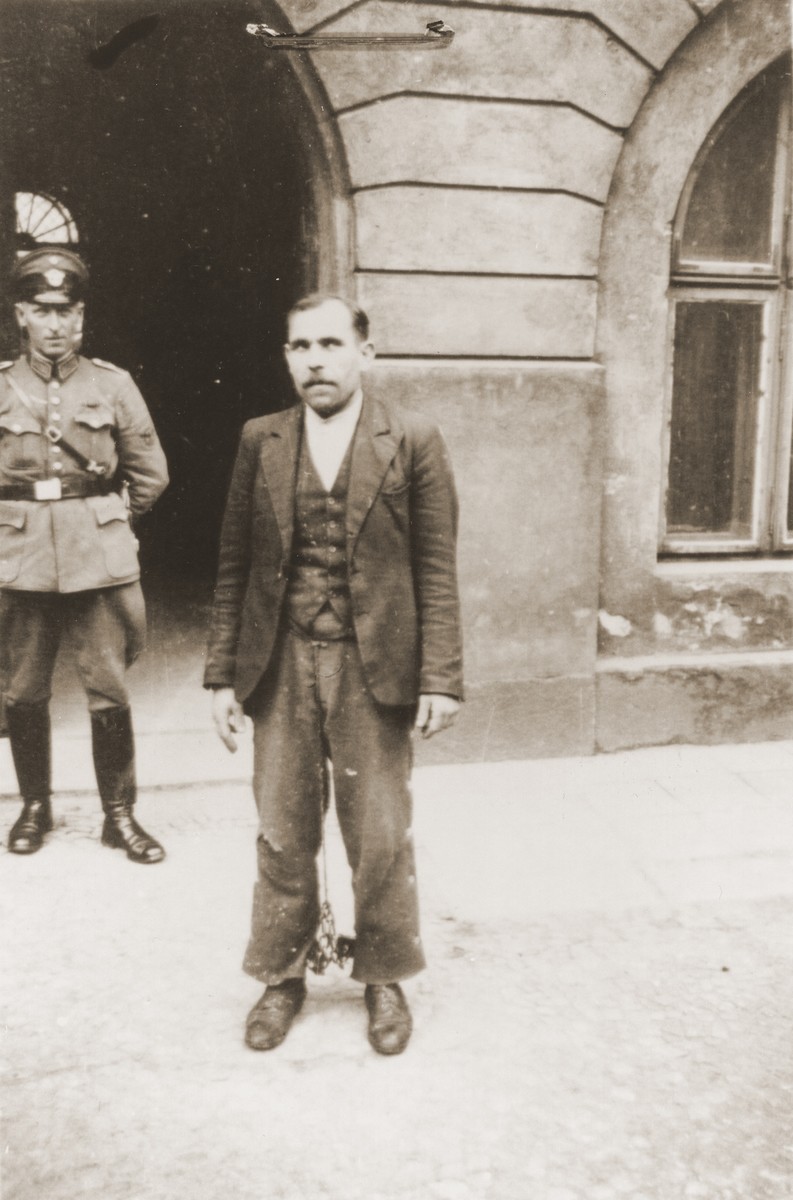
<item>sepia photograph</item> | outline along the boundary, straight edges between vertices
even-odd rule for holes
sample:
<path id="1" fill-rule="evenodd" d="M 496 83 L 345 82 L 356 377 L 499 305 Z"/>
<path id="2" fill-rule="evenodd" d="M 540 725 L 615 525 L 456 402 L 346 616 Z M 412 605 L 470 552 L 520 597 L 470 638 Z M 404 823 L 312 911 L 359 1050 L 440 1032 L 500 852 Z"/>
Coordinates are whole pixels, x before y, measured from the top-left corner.
<path id="1" fill-rule="evenodd" d="M 792 1200 L 793 1165 L 793 0 L 0 0 L 0 1200 Z"/>

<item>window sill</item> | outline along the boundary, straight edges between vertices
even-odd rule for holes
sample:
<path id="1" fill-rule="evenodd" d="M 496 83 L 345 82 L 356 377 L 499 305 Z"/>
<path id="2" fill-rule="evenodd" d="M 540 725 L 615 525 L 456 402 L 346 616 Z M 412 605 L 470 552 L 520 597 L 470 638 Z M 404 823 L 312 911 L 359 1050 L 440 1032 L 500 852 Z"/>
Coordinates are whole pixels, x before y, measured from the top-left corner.
<path id="1" fill-rule="evenodd" d="M 656 562 L 655 574 L 657 578 L 718 577 L 743 574 L 747 575 L 768 574 L 793 575 L 793 557 L 780 557 L 776 558 L 743 558 L 667 560 Z"/>

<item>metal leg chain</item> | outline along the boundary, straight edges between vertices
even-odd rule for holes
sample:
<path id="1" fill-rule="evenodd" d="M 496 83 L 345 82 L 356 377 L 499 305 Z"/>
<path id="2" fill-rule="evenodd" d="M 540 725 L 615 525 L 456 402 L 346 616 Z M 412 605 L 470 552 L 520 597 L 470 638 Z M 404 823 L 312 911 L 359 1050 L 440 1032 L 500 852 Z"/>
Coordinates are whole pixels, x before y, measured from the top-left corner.
<path id="1" fill-rule="evenodd" d="M 341 968 L 353 957 L 355 948 L 355 939 L 346 935 L 337 935 L 333 914 L 328 898 L 327 854 L 324 832 L 324 822 L 329 803 L 327 770 L 323 774 L 323 789 L 325 798 L 321 815 L 322 829 L 322 898 L 318 930 L 307 956 L 307 966 L 313 973 L 320 975 L 324 974 L 328 966 L 333 964 Z"/>
<path id="2" fill-rule="evenodd" d="M 354 954 L 355 942 L 353 938 L 336 934 L 335 923 L 329 902 L 326 900 L 321 904 L 319 929 L 307 956 L 307 967 L 318 976 L 324 974 L 328 966 L 332 964 L 342 968 Z"/>

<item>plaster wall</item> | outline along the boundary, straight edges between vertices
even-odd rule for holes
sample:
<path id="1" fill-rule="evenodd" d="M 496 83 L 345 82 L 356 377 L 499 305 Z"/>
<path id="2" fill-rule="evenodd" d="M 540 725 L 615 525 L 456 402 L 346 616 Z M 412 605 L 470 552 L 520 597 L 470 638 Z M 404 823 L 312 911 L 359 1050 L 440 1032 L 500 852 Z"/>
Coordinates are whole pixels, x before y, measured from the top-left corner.
<path id="1" fill-rule="evenodd" d="M 460 500 L 459 570 L 465 616 L 467 676 L 474 682 L 490 683 L 591 673 L 594 667 L 598 585 L 600 451 L 596 427 L 602 405 L 602 371 L 594 365 L 507 364 L 457 363 L 449 360 L 426 365 L 381 361 L 369 377 L 369 388 L 429 414 L 440 423 L 453 461 Z"/>
<path id="2" fill-rule="evenodd" d="M 419 748 L 420 762 L 591 753 L 594 742 L 594 679 L 598 584 L 600 454 L 597 427 L 603 399 L 602 370 L 595 365 L 473 363 L 448 360 L 417 364 L 391 360 L 375 363 L 367 387 L 432 415 L 443 429 L 455 470 L 460 502 L 459 566 L 465 633 L 467 701 L 453 733 Z"/>
<path id="3" fill-rule="evenodd" d="M 371 311 L 384 353 L 393 356 L 592 360 L 597 302 L 597 257 L 604 205 L 622 140 L 663 64 L 703 18 L 689 0 L 664 0 L 649 7 L 624 0 L 538 4 L 417 4 L 391 0 L 346 4 L 331 0 L 282 0 L 283 15 L 297 32 L 422 32 L 426 21 L 442 15 L 456 30 L 451 48 L 441 51 L 314 50 L 309 57 L 327 98 L 327 117 L 339 134 L 348 172 L 354 224 L 350 264 L 358 294 Z"/>

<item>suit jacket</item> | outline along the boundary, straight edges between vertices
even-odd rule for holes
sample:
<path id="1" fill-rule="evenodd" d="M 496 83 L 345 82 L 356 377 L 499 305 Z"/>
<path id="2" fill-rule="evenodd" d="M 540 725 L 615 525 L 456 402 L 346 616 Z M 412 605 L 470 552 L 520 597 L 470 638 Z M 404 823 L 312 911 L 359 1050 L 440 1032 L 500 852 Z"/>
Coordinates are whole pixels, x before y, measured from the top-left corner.
<path id="1" fill-rule="evenodd" d="M 167 486 L 168 474 L 165 458 L 143 398 L 127 372 L 101 360 L 72 356 L 62 368 L 62 380 L 53 379 L 48 363 L 20 358 L 16 362 L 0 364 L 0 487 L 57 477 L 66 483 L 92 478 L 81 464 L 49 439 L 45 429 L 58 425 L 66 441 L 84 457 L 104 466 L 107 480 L 124 480 L 128 485 L 130 513 L 120 493 L 54 500 L 0 499 L 0 590 L 75 592 L 116 586 L 139 579 L 137 544 L 129 519 L 147 511 Z"/>
<path id="2" fill-rule="evenodd" d="M 346 513 L 346 552 L 354 626 L 366 679 L 374 699 L 387 706 L 413 705 L 421 691 L 462 696 L 462 655 L 456 567 L 457 500 L 447 449 L 438 428 L 424 416 L 366 397 L 354 439 Z M 206 687 L 234 686 L 239 701 L 246 702 L 268 668 L 284 615 L 293 534 L 296 477 L 303 422 L 303 404 L 282 412 L 250 421 L 244 427 L 233 472 L 221 534 L 218 574 L 204 682 Z"/>

